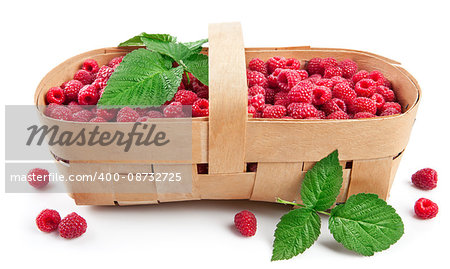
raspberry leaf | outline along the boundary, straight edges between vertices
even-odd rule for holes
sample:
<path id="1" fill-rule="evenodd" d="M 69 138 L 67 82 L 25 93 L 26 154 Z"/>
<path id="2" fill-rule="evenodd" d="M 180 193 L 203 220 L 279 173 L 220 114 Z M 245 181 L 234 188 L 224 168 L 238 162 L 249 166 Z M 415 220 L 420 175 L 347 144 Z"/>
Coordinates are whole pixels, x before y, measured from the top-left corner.
<path id="1" fill-rule="evenodd" d="M 314 210 L 306 208 L 299 208 L 291 211 L 283 216 L 277 226 L 275 233 L 275 239 L 273 245 L 272 261 L 289 259 L 302 253 L 316 241 L 320 233 L 320 226 L 321 228 L 320 218 Z"/>
<path id="2" fill-rule="evenodd" d="M 171 68 L 171 60 L 155 52 L 144 49 L 139 49 L 128 53 L 112 75 L 109 80 L 102 96 L 98 103 L 99 107 L 110 106 L 128 105 L 141 106 L 155 106 L 163 104 L 166 101 L 171 100 L 178 88 L 181 82 L 183 71 L 183 67 Z"/>
<path id="3" fill-rule="evenodd" d="M 320 211 L 329 209 L 335 202 L 343 182 L 343 171 L 338 159 L 338 151 L 336 150 L 315 164 L 316 165 L 306 173 L 301 188 L 301 198 L 305 206 Z"/>
<path id="4" fill-rule="evenodd" d="M 208 39 L 203 39 L 199 40 L 191 42 L 186 42 L 182 44 L 184 45 L 190 49 L 192 51 L 196 51 L 198 54 L 202 49 L 202 45 L 208 42 Z"/>
<path id="5" fill-rule="evenodd" d="M 160 40 L 144 37 L 140 37 L 144 44 L 148 49 L 170 57 L 175 61 L 179 63 L 179 61 L 188 57 L 195 53 L 188 47 L 182 43 L 168 42 Z"/>
<path id="6" fill-rule="evenodd" d="M 123 42 L 118 45 L 119 47 L 128 46 L 143 46 L 144 44 L 142 40 L 142 37 L 144 37 L 165 42 L 176 42 L 177 38 L 173 36 L 166 34 L 148 34 L 144 32 L 140 34 L 131 38 L 126 41 Z"/>
<path id="7" fill-rule="evenodd" d="M 329 228 L 335 239 L 347 248 L 363 255 L 370 256 L 377 252 L 388 249 L 389 247 L 400 239 L 404 232 L 404 226 L 400 217 L 393 208 L 375 194 L 370 194 L 360 193 L 349 197 L 346 203 L 337 206 L 331 210 L 331 216 L 329 220 Z"/>
<path id="8" fill-rule="evenodd" d="M 208 85 L 208 67 L 209 69 L 208 60 L 208 56 L 201 54 L 193 54 L 188 58 L 184 60 L 182 60 L 183 65 L 185 66 L 187 71 L 191 73 L 201 82 L 206 85 Z"/>

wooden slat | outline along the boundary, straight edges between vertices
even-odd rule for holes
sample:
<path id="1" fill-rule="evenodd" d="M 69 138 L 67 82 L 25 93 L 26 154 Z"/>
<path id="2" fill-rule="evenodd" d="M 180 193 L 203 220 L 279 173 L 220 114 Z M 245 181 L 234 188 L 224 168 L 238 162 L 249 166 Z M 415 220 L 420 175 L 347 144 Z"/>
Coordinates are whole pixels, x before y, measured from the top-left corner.
<path id="1" fill-rule="evenodd" d="M 202 174 L 198 175 L 198 180 L 197 184 L 199 191 L 201 195 L 201 199 L 248 199 L 251 197 L 256 175 L 255 173 L 235 173 L 237 174 L 232 174 L 206 175 Z"/>

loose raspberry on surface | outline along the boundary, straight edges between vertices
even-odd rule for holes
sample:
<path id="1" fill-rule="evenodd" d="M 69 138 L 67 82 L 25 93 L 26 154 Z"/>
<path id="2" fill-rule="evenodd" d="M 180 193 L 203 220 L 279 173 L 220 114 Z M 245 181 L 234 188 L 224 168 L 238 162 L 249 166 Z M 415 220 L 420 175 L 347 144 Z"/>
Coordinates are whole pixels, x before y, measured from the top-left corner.
<path id="1" fill-rule="evenodd" d="M 96 105 L 98 101 L 99 97 L 98 92 L 95 86 L 90 85 L 86 85 L 79 91 L 78 96 L 78 103 L 81 105 Z"/>
<path id="2" fill-rule="evenodd" d="M 39 215 L 36 218 L 36 224 L 39 230 L 43 232 L 50 232 L 54 231 L 58 229 L 58 226 L 61 220 L 61 218 L 59 214 L 56 210 L 48 209 L 44 209 L 46 210 L 41 211 Z"/>
<path id="3" fill-rule="evenodd" d="M 183 116 L 183 105 L 179 102 L 172 102 L 164 108 L 164 116 L 167 118 L 179 118 Z"/>
<path id="4" fill-rule="evenodd" d="M 192 105 L 198 98 L 197 94 L 191 91 L 185 90 L 180 90 L 176 92 L 175 96 L 175 100 L 176 102 L 180 102 L 183 105 Z"/>
<path id="5" fill-rule="evenodd" d="M 276 56 L 271 58 L 266 62 L 266 67 L 269 75 L 270 74 L 271 74 L 278 68 L 284 69 L 286 65 L 287 61 L 284 57 L 280 57 Z"/>
<path id="6" fill-rule="evenodd" d="M 358 68 L 357 63 L 350 59 L 344 59 L 338 63 L 338 66 L 341 68 L 342 72 L 342 76 L 347 79 L 352 77 L 358 70 Z"/>
<path id="7" fill-rule="evenodd" d="M 61 237 L 68 239 L 71 239 L 76 238 L 80 236 L 86 232 L 87 228 L 87 221 L 76 213 L 74 212 L 62 219 L 58 226 L 59 233 Z"/>
<path id="8" fill-rule="evenodd" d="M 437 184 L 438 178 L 437 172 L 433 169 L 429 168 L 425 168 L 420 170 L 419 170 L 415 173 L 412 175 L 411 179 L 413 184 L 417 187 L 424 190 L 430 190 L 436 188 Z"/>
<path id="9" fill-rule="evenodd" d="M 414 208 L 415 213 L 419 218 L 424 219 L 430 219 L 435 217 L 438 213 L 439 209 L 437 204 L 430 200 L 425 198 L 420 198 L 420 199 L 416 201 Z"/>
<path id="10" fill-rule="evenodd" d="M 30 185 L 37 189 L 42 188 L 48 185 L 49 181 L 49 174 L 48 170 L 40 168 L 35 168 L 31 170 L 30 170 L 27 175 L 27 180 Z"/>
<path id="11" fill-rule="evenodd" d="M 362 79 L 356 83 L 355 86 L 355 91 L 359 98 L 360 97 L 366 97 L 370 98 L 375 93 L 376 87 L 375 89 L 376 83 L 376 82 L 371 79 Z"/>
<path id="12" fill-rule="evenodd" d="M 301 81 L 301 77 L 299 73 L 294 70 L 287 69 L 283 69 L 278 76 L 278 87 L 282 90 L 286 92 L 288 92 L 296 85 Z"/>
<path id="13" fill-rule="evenodd" d="M 99 69 L 99 66 L 97 61 L 93 59 L 88 59 L 86 60 L 85 60 L 82 66 L 82 70 L 84 70 L 91 73 L 97 73 Z"/>
<path id="14" fill-rule="evenodd" d="M 72 112 L 68 107 L 64 106 L 59 106 L 53 109 L 50 115 L 50 117 L 55 119 L 67 121 L 71 121 L 72 119 Z"/>
<path id="15" fill-rule="evenodd" d="M 263 111 L 262 117 L 265 118 L 281 118 L 285 116 L 286 114 L 286 109 L 284 106 L 278 105 L 274 105 L 272 106 L 266 106 Z"/>
<path id="16" fill-rule="evenodd" d="M 301 62 L 297 59 L 293 58 L 290 58 L 286 60 L 285 68 L 287 69 L 296 70 L 300 70 L 301 66 Z"/>
<path id="17" fill-rule="evenodd" d="M 268 74 L 265 62 L 262 60 L 258 58 L 254 58 L 249 62 L 248 66 L 251 71 L 257 71 L 267 76 Z"/>
<path id="18" fill-rule="evenodd" d="M 192 106 L 192 116 L 195 117 L 204 117 L 209 116 L 209 104 L 208 100 L 204 99 L 197 99 Z"/>
<path id="19" fill-rule="evenodd" d="M 136 120 L 140 117 L 138 113 L 136 111 L 129 107 L 125 107 L 121 109 L 120 109 L 118 113 L 117 114 L 116 121 L 119 122 L 136 122 Z M 180 106 L 181 108 L 181 103 Z"/>
<path id="20" fill-rule="evenodd" d="M 252 212 L 245 210 L 244 210 L 235 215 L 234 220 L 234 222 L 235 226 L 242 235 L 246 237 L 250 237 L 255 235 L 257 227 L 257 221 L 255 216 Z"/>
<path id="21" fill-rule="evenodd" d="M 332 92 L 331 91 L 328 87 L 322 86 L 317 86 L 313 88 L 312 93 L 312 104 L 318 106 L 325 104 L 327 101 L 331 100 L 332 96 Z"/>
<path id="22" fill-rule="evenodd" d="M 66 100 L 64 92 L 60 87 L 53 87 L 49 89 L 46 95 L 46 99 L 47 103 L 63 104 Z"/>
<path id="23" fill-rule="evenodd" d="M 76 80 L 80 81 L 83 85 L 87 85 L 92 83 L 95 79 L 95 75 L 90 72 L 89 72 L 85 70 L 78 70 L 75 74 L 73 78 L 75 80 Z"/>

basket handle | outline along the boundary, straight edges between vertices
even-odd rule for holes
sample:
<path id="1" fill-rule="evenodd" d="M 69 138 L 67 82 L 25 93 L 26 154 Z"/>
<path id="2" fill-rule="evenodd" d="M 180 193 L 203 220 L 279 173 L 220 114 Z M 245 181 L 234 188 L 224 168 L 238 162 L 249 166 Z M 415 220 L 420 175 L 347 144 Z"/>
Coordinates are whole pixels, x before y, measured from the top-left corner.
<path id="1" fill-rule="evenodd" d="M 244 172 L 245 166 L 245 138 L 247 118 L 247 98 L 248 93 L 247 87 L 245 55 L 242 31 L 240 23 L 219 23 L 209 25 L 209 134 L 209 145 L 208 152 L 209 174 L 215 174 L 238 173 Z"/>

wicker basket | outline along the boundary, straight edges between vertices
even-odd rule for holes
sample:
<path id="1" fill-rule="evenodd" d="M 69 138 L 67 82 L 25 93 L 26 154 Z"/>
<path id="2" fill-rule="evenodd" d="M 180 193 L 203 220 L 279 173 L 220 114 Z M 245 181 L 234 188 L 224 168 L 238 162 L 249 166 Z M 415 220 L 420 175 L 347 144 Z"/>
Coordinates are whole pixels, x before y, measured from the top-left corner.
<path id="1" fill-rule="evenodd" d="M 115 163 L 111 164 L 70 161 L 69 165 L 57 161 L 59 171 L 65 175 L 81 171 L 88 173 L 100 171 L 126 173 L 147 169 L 151 165 L 152 171 L 167 170 L 171 165 L 188 167 L 192 172 L 192 193 L 185 194 L 173 193 L 158 193 L 158 182 L 154 187 L 154 193 L 71 193 L 77 204 L 102 205 L 115 205 L 152 204 L 163 202 L 208 199 L 244 199 L 275 202 L 277 196 L 287 200 L 298 200 L 303 176 L 315 163 L 335 149 L 339 149 L 339 155 L 344 171 L 344 182 L 337 202 L 343 202 L 352 194 L 363 192 L 375 193 L 386 200 L 414 122 L 421 94 L 417 81 L 397 62 L 367 52 L 343 49 L 299 47 L 279 48 L 244 48 L 240 24 L 236 23 L 209 25 L 209 50 L 204 50 L 209 56 L 210 118 L 192 118 L 192 164 L 166 164 L 149 160 L 144 164 L 134 166 L 126 165 L 114 157 L 115 149 L 106 149 L 102 152 L 74 152 L 67 148 L 52 146 L 51 151 L 56 155 L 67 160 L 80 159 L 80 154 L 102 154 L 111 156 Z M 314 57 L 334 57 L 340 60 L 347 58 L 356 61 L 361 69 L 381 71 L 391 82 L 404 112 L 400 115 L 356 120 L 301 120 L 253 119 L 247 115 L 246 63 L 256 57 L 266 60 L 274 55 L 301 59 L 303 63 Z M 45 105 L 45 92 L 51 87 L 70 79 L 85 59 L 93 58 L 103 65 L 114 57 L 125 54 L 136 48 L 106 48 L 83 53 L 64 62 L 48 73 L 38 86 L 35 97 L 36 105 Z M 209 174 L 197 174 L 197 164 L 209 164 Z M 65 128 L 80 128 L 89 125 L 85 123 L 65 122 Z M 246 163 L 257 163 L 257 172 L 246 172 Z M 53 124 L 59 122 L 40 113 L 42 122 Z M 129 124 L 108 123 L 113 128 L 119 129 Z"/>

